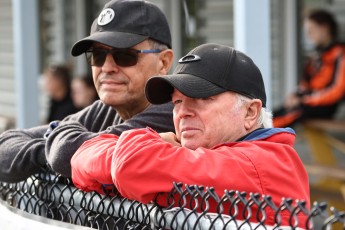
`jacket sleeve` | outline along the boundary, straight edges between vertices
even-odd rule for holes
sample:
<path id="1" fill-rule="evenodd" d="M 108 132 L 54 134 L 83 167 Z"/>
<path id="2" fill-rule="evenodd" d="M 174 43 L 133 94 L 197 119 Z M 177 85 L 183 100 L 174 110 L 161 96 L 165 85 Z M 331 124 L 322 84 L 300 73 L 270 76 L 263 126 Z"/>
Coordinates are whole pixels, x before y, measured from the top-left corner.
<path id="1" fill-rule="evenodd" d="M 46 157 L 49 164 L 53 170 L 67 177 L 71 177 L 71 167 L 70 162 L 73 155 L 84 142 L 93 138 L 101 134 L 114 134 L 119 136 L 123 131 L 136 128 L 142 128 L 150 126 L 159 131 L 169 131 L 174 130 L 172 119 L 172 104 L 165 104 L 167 105 L 154 106 L 150 106 L 144 111 L 123 122 L 117 121 L 119 123 L 111 124 L 103 129 L 95 129 L 90 125 L 111 118 L 114 123 L 115 109 L 112 117 L 111 114 L 102 115 L 99 108 L 94 108 L 92 114 L 88 117 L 92 117 L 87 122 L 77 121 L 70 121 L 60 122 L 59 124 L 49 136 L 47 140 L 46 151 Z"/>
<path id="2" fill-rule="evenodd" d="M 87 141 L 83 143 L 73 156 L 71 160 L 71 166 L 72 178 L 74 185 L 80 189 L 88 192 L 91 191 L 96 191 L 103 194 L 103 186 L 112 184 L 112 180 L 110 171 L 111 169 L 111 162 L 114 151 L 115 146 L 117 142 L 118 136 L 111 134 L 103 134 Z"/>
<path id="3" fill-rule="evenodd" d="M 16 182 L 24 180 L 30 176 L 40 171 L 42 167 L 46 167 L 47 165 L 46 155 L 47 141 L 49 139 L 43 138 L 49 129 L 49 125 L 43 125 L 27 129 L 19 129 L 7 130 L 0 135 L 0 181 L 9 182 Z M 89 123 L 88 128 L 92 129 L 93 122 L 89 122 L 93 118 L 88 118 L 89 108 L 86 109 L 75 114 L 70 115 L 60 122 L 62 124 L 66 122 L 68 123 L 73 121 L 78 124 L 78 128 L 80 128 L 79 120 L 83 124 Z M 100 105 L 100 102 L 94 104 Z M 62 164 L 66 164 L 64 161 Z"/>
<path id="4" fill-rule="evenodd" d="M 220 195 L 232 185 L 241 191 L 248 191 L 247 187 L 253 191 L 262 193 L 261 184 L 254 166 L 250 160 L 243 154 L 239 151 L 233 150 L 233 155 L 223 150 L 214 150 L 199 148 L 194 151 L 186 148 L 173 146 L 160 138 L 159 134 L 148 129 L 139 129 L 125 132 L 121 135 L 115 148 L 115 152 L 113 157 L 111 170 L 113 182 L 121 195 L 129 199 L 135 200 L 145 203 L 152 201 L 158 192 L 167 193 L 171 190 L 174 182 L 216 187 L 216 192 Z M 246 183 L 239 183 L 244 180 Z M 226 173 L 231 171 L 231 175 Z"/>
<path id="5" fill-rule="evenodd" d="M 4 132 L 0 135 L 0 181 L 7 182 L 16 182 L 21 181 L 38 172 L 40 168 L 46 166 L 44 147 L 45 145 L 45 140 L 43 136 L 48 127 L 49 126 L 45 125 L 29 129 L 18 129 L 8 130 Z"/>
<path id="6" fill-rule="evenodd" d="M 52 169 L 54 171 L 66 177 L 71 177 L 71 169 L 70 162 L 73 155 L 77 150 L 84 142 L 97 136 L 98 134 L 95 132 L 91 132 L 85 128 L 83 124 L 82 124 L 77 121 L 63 121 L 65 122 L 60 122 L 58 127 L 53 130 L 47 139 L 47 142 L 45 148 L 45 154 L 47 162 Z"/>
<path id="7" fill-rule="evenodd" d="M 308 94 L 302 97 L 302 103 L 309 106 L 323 106 L 332 105 L 337 103 L 344 97 L 345 91 L 345 52 L 341 49 L 336 57 L 333 61 L 334 62 L 332 65 L 328 64 L 323 65 L 317 75 L 321 76 L 313 76 L 322 79 L 333 78 L 330 84 L 329 84 L 324 88 L 319 90 L 315 90 L 310 94 Z"/>
<path id="8" fill-rule="evenodd" d="M 43 125 L 27 129 L 16 129 L 8 130 L 0 134 L 0 181 L 9 182 L 16 182 L 24 180 L 30 176 L 40 171 L 41 167 L 45 167 L 47 165 L 46 154 L 47 145 L 47 141 L 51 141 L 54 135 L 49 135 L 47 140 L 44 136 L 49 128 L 49 125 Z M 95 118 L 90 115 L 90 109 L 94 107 L 89 107 L 75 114 L 70 115 L 60 122 L 62 128 L 64 123 L 68 124 L 73 123 L 78 127 L 78 130 L 96 130 L 101 124 L 94 122 Z M 97 108 L 101 108 L 103 104 L 99 101 L 94 103 Z M 115 113 L 112 109 L 108 110 L 113 112 L 107 115 L 113 117 Z M 63 160 L 58 162 L 62 165 L 67 164 Z"/>

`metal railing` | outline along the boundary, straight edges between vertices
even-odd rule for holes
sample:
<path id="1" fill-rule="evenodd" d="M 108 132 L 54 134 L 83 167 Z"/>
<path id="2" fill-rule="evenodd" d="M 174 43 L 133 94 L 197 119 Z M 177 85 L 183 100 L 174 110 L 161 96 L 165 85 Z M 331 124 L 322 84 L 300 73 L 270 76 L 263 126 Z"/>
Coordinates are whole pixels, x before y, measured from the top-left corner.
<path id="1" fill-rule="evenodd" d="M 71 179 L 56 175 L 50 171 L 42 169 L 41 173 L 31 176 L 27 180 L 17 183 L 10 183 L 0 182 L 0 198 L 10 205 L 17 208 L 36 215 L 77 225 L 100 229 L 237 229 L 316 229 L 314 218 L 322 219 L 319 229 L 331 229 L 334 224 L 345 226 L 345 211 L 339 211 L 332 207 L 328 207 L 326 203 L 314 203 L 310 210 L 306 208 L 306 202 L 284 198 L 279 205 L 274 204 L 270 196 L 265 196 L 237 191 L 226 190 L 222 197 L 218 197 L 213 188 L 204 188 L 203 186 L 185 185 L 174 183 L 171 190 L 166 199 L 166 205 L 160 206 L 155 203 L 145 204 L 123 198 L 114 189 L 105 191 L 108 195 L 101 195 L 96 192 L 84 192 L 73 186 Z M 274 224 L 267 224 L 267 213 L 274 211 Z M 216 210 L 211 209 L 212 204 L 216 204 Z M 302 223 L 300 216 L 304 217 Z"/>

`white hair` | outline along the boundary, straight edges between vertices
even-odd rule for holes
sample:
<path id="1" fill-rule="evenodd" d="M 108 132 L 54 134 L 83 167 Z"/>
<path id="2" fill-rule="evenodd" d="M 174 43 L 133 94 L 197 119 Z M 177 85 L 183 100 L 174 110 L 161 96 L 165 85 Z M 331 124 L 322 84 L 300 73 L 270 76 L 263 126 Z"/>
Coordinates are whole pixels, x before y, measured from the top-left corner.
<path id="1" fill-rule="evenodd" d="M 271 128 L 273 127 L 273 123 L 272 118 L 273 116 L 271 111 L 266 108 L 262 107 L 258 118 L 257 123 L 259 127 L 267 128 Z M 252 99 L 245 96 L 237 93 L 237 99 L 236 108 L 240 108 L 244 103 L 249 103 Z"/>
<path id="2" fill-rule="evenodd" d="M 149 39 L 146 40 L 148 41 L 151 48 L 152 49 L 158 49 L 162 51 L 170 48 L 167 45 L 155 40 L 149 38 Z"/>
<path id="3" fill-rule="evenodd" d="M 273 123 L 272 118 L 273 116 L 271 111 L 266 108 L 262 107 L 262 109 L 261 109 L 258 121 L 258 125 L 262 126 L 264 128 L 271 128 L 273 127 Z"/>

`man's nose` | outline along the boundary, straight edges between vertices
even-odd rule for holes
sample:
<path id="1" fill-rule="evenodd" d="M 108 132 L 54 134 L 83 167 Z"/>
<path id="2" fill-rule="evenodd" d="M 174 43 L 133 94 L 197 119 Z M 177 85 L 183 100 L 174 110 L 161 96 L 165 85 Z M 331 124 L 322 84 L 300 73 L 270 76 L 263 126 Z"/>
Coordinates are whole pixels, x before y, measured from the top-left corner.
<path id="1" fill-rule="evenodd" d="M 177 116 L 180 118 L 190 117 L 194 115 L 193 108 L 193 107 L 192 103 L 191 103 L 187 101 L 182 101 L 180 105 L 177 112 Z"/>
<path id="2" fill-rule="evenodd" d="M 114 59 L 112 55 L 108 53 L 106 56 L 104 63 L 102 67 L 102 70 L 105 72 L 114 71 L 118 71 L 118 66 Z"/>

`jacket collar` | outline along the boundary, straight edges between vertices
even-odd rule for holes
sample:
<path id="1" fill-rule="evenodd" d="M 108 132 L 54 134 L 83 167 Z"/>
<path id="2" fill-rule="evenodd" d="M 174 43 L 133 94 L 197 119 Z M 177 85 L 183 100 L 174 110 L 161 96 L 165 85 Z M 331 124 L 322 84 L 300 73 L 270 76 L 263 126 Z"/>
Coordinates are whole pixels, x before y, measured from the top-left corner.
<path id="1" fill-rule="evenodd" d="M 265 139 L 278 133 L 289 133 L 294 135 L 296 134 L 294 130 L 290 128 L 259 128 L 261 129 L 257 129 L 241 138 L 237 141 L 244 141 Z"/>

